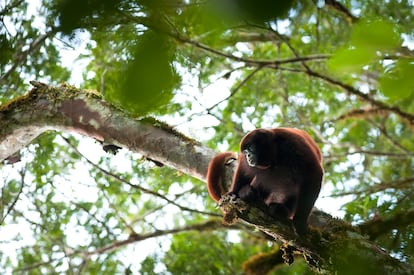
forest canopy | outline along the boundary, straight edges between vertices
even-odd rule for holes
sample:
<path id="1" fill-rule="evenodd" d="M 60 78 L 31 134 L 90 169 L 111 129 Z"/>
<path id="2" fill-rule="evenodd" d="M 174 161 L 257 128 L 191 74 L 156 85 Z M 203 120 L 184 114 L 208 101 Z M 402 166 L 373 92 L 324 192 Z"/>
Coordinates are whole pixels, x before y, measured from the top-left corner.
<path id="1" fill-rule="evenodd" d="M 318 271 L 308 258 L 297 257 L 292 265 L 285 265 L 286 248 L 284 243 L 242 221 L 227 227 L 221 223 L 221 211 L 208 195 L 205 180 L 208 161 L 216 152 L 238 151 L 241 138 L 255 128 L 293 127 L 307 131 L 322 149 L 325 183 L 316 205 L 323 212 L 337 217 L 392 260 L 383 263 L 384 270 L 392 270 L 389 266 L 401 264 L 414 269 L 414 80 L 414 5 L 413 1 L 301 0 L 284 1 L 210 0 L 112 0 L 108 1 L 90 0 L 5 0 L 0 3 L 0 194 L 0 273 L 5 274 L 119 274 L 275 274 L 311 274 Z M 339 275 L 360 271 L 364 264 L 354 262 L 351 270 L 339 265 L 335 268 Z M 70 116 L 77 119 L 77 124 L 65 119 Z M 336 246 L 339 255 L 344 246 Z M 346 252 L 340 262 L 346 262 Z"/>

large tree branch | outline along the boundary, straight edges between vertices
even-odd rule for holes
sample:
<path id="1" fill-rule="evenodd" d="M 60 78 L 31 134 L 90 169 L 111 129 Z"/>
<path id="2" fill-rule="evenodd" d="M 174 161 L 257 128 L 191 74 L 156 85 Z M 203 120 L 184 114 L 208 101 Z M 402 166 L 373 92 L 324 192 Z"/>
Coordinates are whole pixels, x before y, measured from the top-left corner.
<path id="1" fill-rule="evenodd" d="M 35 138 L 42 133 L 49 130 L 76 132 L 104 142 L 127 148 L 185 173 L 201 180 L 205 179 L 209 160 L 214 155 L 214 151 L 187 137 L 175 131 L 164 123 L 151 119 L 135 119 L 104 101 L 100 96 L 91 92 L 82 91 L 66 85 L 58 87 L 53 87 L 36 82 L 31 82 L 35 87 L 26 95 L 0 107 L 0 160 L 4 160 L 28 144 Z"/>
<path id="2" fill-rule="evenodd" d="M 249 205 L 238 199 L 235 200 L 228 196 L 223 196 L 221 202 L 221 207 L 226 216 L 237 217 L 242 220 L 280 241 L 284 242 L 286 249 L 283 258 L 293 260 L 293 254 L 302 254 L 310 266 L 320 273 L 329 274 L 387 274 L 391 275 L 396 274 L 413 274 L 414 270 L 409 264 L 401 262 L 387 254 L 385 251 L 362 235 L 359 230 L 338 219 L 334 219 L 329 215 L 320 211 L 315 211 L 311 214 L 310 223 L 313 229 L 306 236 L 296 236 L 293 231 L 291 225 L 282 222 L 274 219 L 269 215 L 260 207 Z"/>

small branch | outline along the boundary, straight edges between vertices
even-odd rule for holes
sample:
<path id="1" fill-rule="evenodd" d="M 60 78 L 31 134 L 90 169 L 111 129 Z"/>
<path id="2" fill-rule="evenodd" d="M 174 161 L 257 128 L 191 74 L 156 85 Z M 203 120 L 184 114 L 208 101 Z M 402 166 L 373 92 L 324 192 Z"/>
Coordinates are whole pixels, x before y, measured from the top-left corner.
<path id="1" fill-rule="evenodd" d="M 59 192 L 62 197 L 66 198 L 67 202 L 72 204 L 76 206 L 76 208 L 78 208 L 82 210 L 89 216 L 91 220 L 95 220 L 101 227 L 105 228 L 107 234 L 113 237 L 114 237 L 106 221 L 103 221 L 97 218 L 95 215 L 91 214 L 89 210 L 85 208 L 82 204 L 72 200 L 72 199 L 68 197 L 66 193 L 62 192 L 57 188 L 56 187 L 53 182 L 49 183 L 51 184 L 53 188 Z"/>
<path id="2" fill-rule="evenodd" d="M 338 197 L 352 195 L 358 196 L 363 194 L 365 195 L 369 195 L 389 189 L 395 189 L 402 190 L 411 188 L 412 184 L 414 181 L 414 177 L 402 179 L 397 180 L 388 182 L 375 183 L 371 186 L 368 188 L 361 190 L 354 190 L 346 192 L 336 193 L 329 196 L 331 197 Z"/>
<path id="3" fill-rule="evenodd" d="M 211 110 L 218 106 L 218 105 L 234 96 L 241 88 L 244 84 L 246 84 L 257 72 L 263 68 L 264 67 L 259 66 L 244 78 L 231 92 L 230 95 L 216 103 L 208 108 L 207 107 L 207 111 L 209 114 Z"/>
<path id="4" fill-rule="evenodd" d="M 341 115 L 335 119 L 332 120 L 332 122 L 336 122 L 341 120 L 354 119 L 365 119 L 369 117 L 376 116 L 385 116 L 389 114 L 389 111 L 387 111 L 378 107 L 367 107 L 369 108 L 359 109 L 355 109 L 351 110 L 345 114 Z"/>
<path id="5" fill-rule="evenodd" d="M 393 152 L 375 151 L 359 149 L 357 150 L 351 150 L 342 154 L 329 155 L 325 155 L 324 158 L 325 162 L 337 160 L 342 158 L 346 158 L 348 156 L 358 154 L 370 155 L 372 156 L 385 157 L 395 159 L 411 159 L 414 155 L 414 153 L 395 153 Z M 343 146 L 337 145 L 339 146 L 335 146 L 336 148 L 340 148 Z"/>
<path id="6" fill-rule="evenodd" d="M 370 240 L 374 240 L 383 235 L 388 233 L 394 229 L 402 229 L 414 223 L 414 209 L 410 209 L 410 210 L 400 213 L 394 215 L 390 217 L 384 218 L 378 217 L 372 220 L 359 225 L 359 227 L 363 234 L 369 235 Z"/>
<path id="7" fill-rule="evenodd" d="M 226 227 L 218 220 L 212 220 L 199 224 L 187 225 L 187 226 L 164 230 L 157 230 L 154 232 L 146 234 L 131 234 L 129 238 L 125 240 L 117 241 L 111 244 L 104 247 L 99 248 L 95 250 L 83 252 L 78 251 L 73 254 L 83 254 L 87 257 L 99 254 L 108 253 L 119 248 L 129 244 L 141 241 L 148 239 L 182 232 L 193 231 L 201 231 L 214 230 Z"/>
<path id="8" fill-rule="evenodd" d="M 176 233 L 191 231 L 203 231 L 214 230 L 222 228 L 225 228 L 219 220 L 211 220 L 206 222 L 198 224 L 189 225 L 172 229 L 162 230 L 157 230 L 154 232 L 146 234 L 131 234 L 128 239 L 123 240 L 114 242 L 108 245 L 94 250 L 86 251 L 78 251 L 66 252 L 65 256 L 57 258 L 42 262 L 37 263 L 13 270 L 15 272 L 22 272 L 27 271 L 43 266 L 48 265 L 54 262 L 58 261 L 78 255 L 82 255 L 86 259 L 93 255 L 97 255 L 111 252 L 133 243 L 149 239 Z M 239 228 L 235 226 L 234 229 Z"/>
<path id="9" fill-rule="evenodd" d="M 335 0 L 325 0 L 325 5 L 335 10 L 341 14 L 342 14 L 348 19 L 346 20 L 350 22 L 348 23 L 353 23 L 357 21 L 358 19 L 358 17 L 354 16 L 344 5 L 339 2 Z"/>
<path id="10" fill-rule="evenodd" d="M 13 1 L 5 5 L 1 11 L 0 9 L 0 17 L 4 16 L 11 12 L 12 10 L 20 5 L 25 1 L 23 0 L 15 0 L 17 1 Z M 3 21 L 2 17 L 1 20 L 2 21 Z"/>
<path id="11" fill-rule="evenodd" d="M 37 38 L 30 44 L 28 49 L 14 54 L 16 57 L 13 62 L 13 64 L 4 74 L 0 76 L 0 84 L 3 84 L 9 76 L 12 73 L 27 60 L 28 57 L 30 56 L 41 47 L 48 38 L 52 37 L 56 34 L 56 30 L 52 28 L 50 31 L 42 35 L 41 35 Z"/>
<path id="12" fill-rule="evenodd" d="M 379 124 L 373 121 L 374 120 L 369 120 L 369 122 L 379 129 L 379 130 L 381 133 L 389 143 L 390 144 L 394 147 L 401 151 L 406 153 L 409 156 L 414 156 L 414 153 L 413 153 L 396 139 L 400 139 L 400 137 L 393 138 L 388 132 L 385 125 L 387 124 L 385 123 Z"/>
<path id="13" fill-rule="evenodd" d="M 273 41 L 277 43 L 280 42 L 284 42 L 280 40 L 278 36 L 271 32 L 247 32 L 241 31 L 236 33 L 236 34 L 232 33 L 228 36 L 223 37 L 222 41 L 228 44 L 234 44 L 242 42 L 254 43 L 255 42 L 266 42 Z"/>
<path id="14" fill-rule="evenodd" d="M 303 72 L 309 75 L 323 80 L 335 86 L 340 87 L 351 94 L 356 96 L 362 100 L 371 104 L 375 106 L 379 109 L 386 111 L 389 111 L 396 114 L 409 123 L 409 124 L 414 132 L 414 114 L 409 113 L 402 111 L 399 107 L 395 106 L 391 106 L 381 101 L 375 99 L 355 88 L 351 86 L 322 74 L 312 70 L 307 70 Z"/>
<path id="15" fill-rule="evenodd" d="M 96 164 L 89 159 L 85 156 L 65 137 L 61 136 L 70 147 L 80 156 L 88 163 L 93 167 L 106 175 L 116 180 L 121 183 L 125 184 L 146 194 L 152 195 L 152 196 L 160 198 L 168 203 L 177 207 L 181 210 L 205 215 L 210 216 L 221 217 L 221 215 L 215 213 L 207 212 L 189 208 L 181 205 L 161 194 L 149 189 L 143 187 L 138 185 L 133 184 L 123 179 L 119 176 L 107 170 Z"/>
<path id="16" fill-rule="evenodd" d="M 214 49 L 203 44 L 185 37 L 177 35 L 173 37 L 181 42 L 189 44 L 203 50 L 214 54 L 221 57 L 227 58 L 234 61 L 241 62 L 245 63 L 246 65 L 263 67 L 267 67 L 276 68 L 281 65 L 285 64 L 296 63 L 300 63 L 308 61 L 326 60 L 331 56 L 327 54 L 322 54 L 299 57 L 290 58 L 278 60 L 258 60 L 250 59 L 242 57 L 238 57 L 232 54 L 230 54 Z"/>
<path id="17" fill-rule="evenodd" d="M 4 206 L 5 202 L 3 201 L 4 197 L 4 195 L 3 193 L 1 197 L 0 216 L 0 225 L 2 225 L 6 218 L 14 208 L 16 204 L 19 199 L 21 194 L 22 194 L 25 180 L 25 176 L 26 172 L 25 170 L 21 170 L 20 172 L 21 182 L 20 180 L 21 184 L 19 190 L 10 206 L 7 208 L 7 212 L 4 214 L 3 215 Z M 3 187 L 2 190 L 2 194 L 4 190 L 4 188 Z"/>
<path id="18" fill-rule="evenodd" d="M 288 43 L 287 44 L 295 55 L 295 57 L 281 60 L 275 60 L 271 61 L 265 60 L 254 60 L 235 56 L 209 47 L 201 43 L 179 35 L 175 35 L 169 34 L 179 41 L 189 44 L 201 49 L 219 56 L 233 60 L 238 62 L 242 62 L 249 66 L 263 67 L 267 67 L 279 70 L 281 65 L 293 63 L 301 63 L 305 70 L 286 68 L 284 69 L 293 72 L 301 72 L 320 79 L 335 86 L 339 86 L 346 91 L 356 96 L 362 100 L 371 104 L 382 110 L 392 112 L 396 114 L 408 122 L 412 129 L 414 130 L 414 114 L 409 113 L 402 111 L 398 106 L 391 106 L 381 101 L 375 99 L 355 88 L 340 81 L 321 74 L 311 69 L 305 62 L 309 61 L 326 60 L 331 56 L 323 54 L 310 56 L 300 57 L 294 48 Z"/>

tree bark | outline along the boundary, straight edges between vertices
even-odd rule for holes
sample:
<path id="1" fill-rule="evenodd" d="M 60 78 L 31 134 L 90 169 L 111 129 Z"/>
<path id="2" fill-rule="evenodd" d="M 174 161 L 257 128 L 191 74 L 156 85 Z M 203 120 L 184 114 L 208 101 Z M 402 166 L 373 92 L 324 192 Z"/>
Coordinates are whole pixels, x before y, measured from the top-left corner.
<path id="1" fill-rule="evenodd" d="M 100 95 L 90 91 L 80 90 L 67 85 L 63 85 L 59 87 L 53 87 L 37 82 L 32 82 L 33 88 L 29 93 L 10 102 L 0 107 L 0 161 L 4 160 L 26 146 L 35 138 L 42 133 L 49 130 L 76 132 L 108 144 L 112 144 L 129 149 L 201 180 L 205 180 L 209 161 L 215 153 L 198 142 L 179 133 L 164 123 L 153 119 L 140 119 L 134 118 L 104 101 Z"/>
<path id="2" fill-rule="evenodd" d="M 268 215 L 262 207 L 248 205 L 239 199 L 235 200 L 227 196 L 223 196 L 220 202 L 220 206 L 223 211 L 226 220 L 226 215 L 235 216 L 271 236 L 276 240 L 281 241 L 284 245 L 284 253 L 283 257 L 288 264 L 292 261 L 294 256 L 299 254 L 304 257 L 310 267 L 318 273 L 327 274 L 370 274 L 368 275 L 387 274 L 391 275 L 398 274 L 414 274 L 414 268 L 408 264 L 400 261 L 392 257 L 385 251 L 369 240 L 367 236 L 362 235 L 359 229 L 339 219 L 334 218 L 328 214 L 315 209 L 311 214 L 309 222 L 311 228 L 308 234 L 301 236 L 296 235 L 291 224 L 286 224 L 275 219 Z"/>
<path id="3" fill-rule="evenodd" d="M 79 89 L 66 85 L 53 87 L 37 82 L 31 82 L 34 87 L 29 93 L 0 107 L 0 161 L 5 160 L 24 147 L 40 134 L 49 130 L 76 132 L 103 142 L 127 148 L 203 181 L 205 181 L 209 160 L 214 156 L 215 152 L 199 143 L 177 132 L 164 123 L 153 119 L 137 119 L 107 103 L 96 93 Z M 262 207 L 247 205 L 242 201 L 233 199 L 225 196 L 221 201 L 221 207 L 227 220 L 241 219 L 278 240 L 284 242 L 284 257 L 289 262 L 295 254 L 302 254 L 312 268 L 322 273 L 351 274 L 414 274 L 413 267 L 392 257 L 360 233 L 359 229 L 320 211 L 315 210 L 310 217 L 311 232 L 304 236 L 297 236 L 291 226 L 270 217 Z M 233 164 L 226 173 L 227 181 L 231 181 Z"/>

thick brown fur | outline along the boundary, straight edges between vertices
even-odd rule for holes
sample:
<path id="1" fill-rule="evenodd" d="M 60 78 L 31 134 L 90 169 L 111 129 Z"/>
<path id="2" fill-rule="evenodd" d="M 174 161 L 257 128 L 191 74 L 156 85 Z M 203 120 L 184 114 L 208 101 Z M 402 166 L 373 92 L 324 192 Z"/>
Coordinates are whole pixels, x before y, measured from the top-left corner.
<path id="1" fill-rule="evenodd" d="M 240 153 L 238 159 L 238 164 L 228 193 L 251 203 L 262 202 L 268 207 L 271 215 L 278 218 L 292 220 L 297 233 L 302 234 L 306 233 L 308 226 L 308 217 L 319 194 L 323 177 L 322 158 L 320 150 L 312 138 L 304 131 L 292 128 L 275 128 L 271 129 L 256 129 L 244 136 L 240 144 Z M 210 162 L 207 179 L 208 189 L 211 197 L 216 201 L 227 191 L 223 181 L 225 162 L 235 154 L 227 152 L 219 154 Z"/>
<path id="2" fill-rule="evenodd" d="M 217 155 L 210 161 L 207 174 L 207 180 L 208 184 L 207 185 L 209 194 L 211 198 L 213 198 L 217 203 L 220 199 L 221 195 L 227 192 L 229 188 L 226 185 L 224 181 L 225 177 L 225 166 L 229 164 L 230 161 L 237 159 L 237 154 L 230 152 L 225 152 Z"/>

